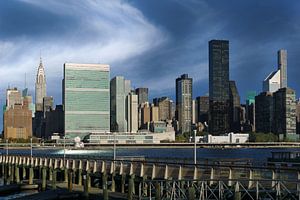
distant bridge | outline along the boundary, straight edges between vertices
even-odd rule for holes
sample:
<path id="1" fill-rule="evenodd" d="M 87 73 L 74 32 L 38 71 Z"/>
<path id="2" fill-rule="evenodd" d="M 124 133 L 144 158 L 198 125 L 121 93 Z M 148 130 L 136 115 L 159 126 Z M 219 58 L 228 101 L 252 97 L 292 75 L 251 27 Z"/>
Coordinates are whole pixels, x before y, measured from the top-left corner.
<path id="1" fill-rule="evenodd" d="M 127 193 L 127 199 L 187 199 L 187 200 L 200 199 L 289 199 L 300 200 L 300 168 L 284 167 L 279 168 L 273 167 L 229 164 L 195 164 L 137 161 L 133 160 L 89 159 L 80 159 L 37 157 L 10 155 L 4 156 L 3 154 L 0 158 L 0 173 L 6 184 L 27 181 L 30 185 L 39 180 L 41 187 L 44 191 L 47 186 L 47 181 L 51 183 L 51 188 L 56 189 L 58 182 L 65 182 L 70 192 L 75 184 L 82 187 L 84 192 L 88 197 L 91 187 L 101 189 L 104 199 L 108 199 L 108 193 L 112 192 Z"/>

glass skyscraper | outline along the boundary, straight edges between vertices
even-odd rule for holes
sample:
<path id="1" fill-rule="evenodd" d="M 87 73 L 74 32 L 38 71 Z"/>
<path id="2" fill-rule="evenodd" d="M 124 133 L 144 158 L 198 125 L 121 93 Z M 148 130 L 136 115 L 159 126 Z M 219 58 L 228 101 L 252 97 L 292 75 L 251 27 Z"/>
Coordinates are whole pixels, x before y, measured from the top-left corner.
<path id="1" fill-rule="evenodd" d="M 222 134 L 228 132 L 230 128 L 229 123 L 229 41 L 225 40 L 211 40 L 209 43 L 209 98 L 210 102 L 209 125 L 209 132 L 215 135 Z"/>
<path id="2" fill-rule="evenodd" d="M 77 136 L 83 138 L 91 133 L 105 132 L 110 130 L 110 104 L 109 81 L 109 65 L 95 64 L 83 64 L 65 63 L 64 66 L 63 95 L 63 100 L 65 108 L 64 120 L 65 134 L 66 138 L 73 138 Z"/>

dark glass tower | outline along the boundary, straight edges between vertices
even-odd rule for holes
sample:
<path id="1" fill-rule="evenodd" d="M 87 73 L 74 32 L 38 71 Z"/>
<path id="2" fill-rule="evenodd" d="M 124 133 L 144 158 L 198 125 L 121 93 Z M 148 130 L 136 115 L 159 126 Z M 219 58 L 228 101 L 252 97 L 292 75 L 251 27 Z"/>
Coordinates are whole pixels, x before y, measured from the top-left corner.
<path id="1" fill-rule="evenodd" d="M 209 124 L 209 132 L 214 135 L 225 134 L 223 133 L 229 132 L 230 128 L 229 121 L 229 99 L 230 101 L 229 94 L 229 41 L 225 40 L 211 40 L 209 43 L 209 99 L 210 103 Z"/>

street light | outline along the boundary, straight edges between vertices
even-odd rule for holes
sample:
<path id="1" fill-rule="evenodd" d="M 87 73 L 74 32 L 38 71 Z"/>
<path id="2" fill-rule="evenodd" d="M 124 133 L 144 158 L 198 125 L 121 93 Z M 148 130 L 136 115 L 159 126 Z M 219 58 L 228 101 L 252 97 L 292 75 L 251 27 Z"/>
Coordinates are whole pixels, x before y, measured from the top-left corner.
<path id="1" fill-rule="evenodd" d="M 32 145 L 33 147 L 32 140 L 32 136 L 30 139 L 30 143 L 31 149 L 30 153 L 31 159 L 33 154 L 32 149 Z"/>
<path id="2" fill-rule="evenodd" d="M 196 151 L 197 150 L 196 147 L 196 132 L 198 131 L 194 130 L 194 164 L 197 164 Z"/>
<path id="3" fill-rule="evenodd" d="M 65 166 L 66 151 L 65 146 L 65 139 L 66 139 L 64 135 L 64 154 L 63 158 L 64 160 L 63 161 L 65 162 L 63 162 Z"/>
<path id="4" fill-rule="evenodd" d="M 116 132 L 114 132 L 114 142 L 113 155 L 113 159 L 115 162 L 116 158 Z"/>
<path id="5" fill-rule="evenodd" d="M 8 157 L 8 139 L 6 139 L 6 154 Z"/>

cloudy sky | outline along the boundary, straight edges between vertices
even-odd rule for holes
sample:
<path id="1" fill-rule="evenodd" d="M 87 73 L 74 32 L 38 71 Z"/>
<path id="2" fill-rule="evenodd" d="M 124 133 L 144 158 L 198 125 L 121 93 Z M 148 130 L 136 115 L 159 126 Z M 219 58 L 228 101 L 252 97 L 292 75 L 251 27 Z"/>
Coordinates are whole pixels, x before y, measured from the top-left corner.
<path id="1" fill-rule="evenodd" d="M 131 80 L 133 87 L 149 87 L 151 98 L 164 95 L 174 98 L 175 90 L 175 80 L 180 74 L 187 73 L 194 79 L 194 97 L 206 94 L 208 90 L 208 41 L 212 39 L 228 39 L 230 43 L 230 78 L 236 82 L 243 101 L 247 91 L 252 90 L 261 91 L 262 81 L 269 73 L 277 67 L 277 50 L 283 48 L 288 50 L 288 85 L 300 93 L 300 15 L 300 0 L 294 0 L 285 1 L 279 0 L 230 0 L 226 1 L 218 0 L 84 0 L 18 0 L 0 0 L 0 76 L 1 104 L 5 104 L 5 89 L 9 86 L 23 88 L 25 80 L 25 72 L 27 76 L 27 85 L 34 96 L 34 82 L 41 52 L 46 72 L 48 96 L 54 96 L 57 104 L 61 103 L 61 82 L 64 62 L 103 63 L 111 65 L 111 76 L 122 75 Z"/>

